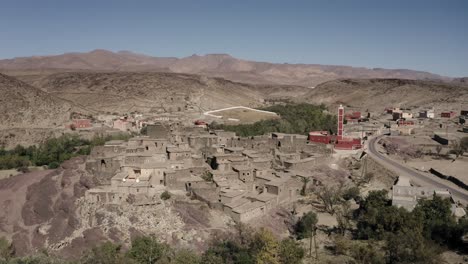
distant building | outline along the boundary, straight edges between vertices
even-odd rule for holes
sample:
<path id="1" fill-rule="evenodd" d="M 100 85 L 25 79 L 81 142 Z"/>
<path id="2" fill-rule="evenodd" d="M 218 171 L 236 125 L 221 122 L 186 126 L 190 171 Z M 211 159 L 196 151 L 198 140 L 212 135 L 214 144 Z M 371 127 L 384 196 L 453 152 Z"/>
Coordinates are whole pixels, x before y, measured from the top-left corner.
<path id="1" fill-rule="evenodd" d="M 405 119 L 409 119 L 413 118 L 413 114 L 408 112 L 402 112 L 402 118 Z"/>
<path id="2" fill-rule="evenodd" d="M 132 126 L 131 123 L 124 119 L 118 119 L 113 122 L 113 128 L 116 129 L 123 131 L 128 131 L 131 127 Z"/>
<path id="3" fill-rule="evenodd" d="M 208 123 L 204 121 L 200 120 L 197 120 L 194 122 L 195 126 L 200 127 L 206 128 L 208 125 Z"/>
<path id="4" fill-rule="evenodd" d="M 335 149 L 346 150 L 351 150 L 358 149 L 362 148 L 362 143 L 360 138 L 353 138 L 344 136 L 344 126 L 343 122 L 345 117 L 344 113 L 344 109 L 341 105 L 338 109 L 338 131 L 337 135 L 331 135 L 326 131 L 313 131 L 309 133 L 309 141 L 312 142 L 325 144 L 329 144 L 333 143 L 335 148 Z M 361 112 L 354 112 L 359 113 L 359 117 Z"/>
<path id="5" fill-rule="evenodd" d="M 400 108 L 396 107 L 392 108 L 386 108 L 386 112 L 389 114 L 397 113 L 401 113 L 402 111 Z"/>
<path id="6" fill-rule="evenodd" d="M 419 200 L 422 199 L 432 199 L 435 195 L 440 197 L 444 199 L 449 199 L 451 203 L 451 211 L 454 216 L 458 217 L 462 217 L 466 215 L 466 213 L 464 209 L 460 207 L 457 207 L 449 190 L 440 188 L 426 187 L 420 187 L 412 186 L 408 178 L 400 176 L 395 184 L 392 189 L 392 205 L 398 207 L 402 207 L 409 211 L 411 211 L 416 207 Z"/>
<path id="7" fill-rule="evenodd" d="M 435 116 L 434 110 L 424 110 L 419 112 L 419 118 L 428 118 L 432 119 L 436 117 Z"/>
<path id="8" fill-rule="evenodd" d="M 455 117 L 456 113 L 452 111 L 445 111 L 447 112 L 442 112 L 441 115 L 442 118 L 451 118 Z"/>
<path id="9" fill-rule="evenodd" d="M 410 120 L 398 120 L 397 122 L 398 126 L 413 126 L 415 125 L 414 121 Z"/>
<path id="10" fill-rule="evenodd" d="M 392 115 L 392 120 L 395 121 L 396 121 L 403 118 L 402 116 L 402 112 L 393 112 Z"/>
<path id="11" fill-rule="evenodd" d="M 361 118 L 361 112 L 351 112 L 353 113 L 349 113 L 345 115 L 345 120 L 348 122 L 358 122 Z"/>
<path id="12" fill-rule="evenodd" d="M 74 129 L 87 129 L 92 128 L 92 123 L 90 119 L 73 119 L 72 122 L 72 124 L 68 125 L 69 128 Z"/>
<path id="13" fill-rule="evenodd" d="M 312 142 L 317 143 L 330 144 L 332 140 L 332 135 L 331 135 L 326 131 L 313 131 L 309 133 L 309 141 Z"/>
<path id="14" fill-rule="evenodd" d="M 452 195 L 448 190 L 444 189 L 435 188 L 429 187 L 419 187 L 411 186 L 408 178 L 400 176 L 397 182 L 392 189 L 392 205 L 398 207 L 402 207 L 408 210 L 408 211 L 412 211 L 416 206 L 419 199 L 431 199 L 435 195 L 445 198 L 450 199 L 451 202 L 453 202 Z"/>

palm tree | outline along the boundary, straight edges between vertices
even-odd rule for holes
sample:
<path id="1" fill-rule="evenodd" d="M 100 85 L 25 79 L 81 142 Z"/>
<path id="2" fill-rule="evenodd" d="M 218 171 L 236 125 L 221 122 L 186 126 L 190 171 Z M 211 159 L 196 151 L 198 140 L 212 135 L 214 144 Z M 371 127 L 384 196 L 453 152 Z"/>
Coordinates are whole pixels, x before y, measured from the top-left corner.
<path id="1" fill-rule="evenodd" d="M 303 186 L 301 191 L 301 195 L 305 196 L 307 193 L 306 194 L 307 190 L 307 185 L 309 181 L 310 183 L 310 178 L 305 177 L 301 177 L 301 182 L 302 180 Z"/>

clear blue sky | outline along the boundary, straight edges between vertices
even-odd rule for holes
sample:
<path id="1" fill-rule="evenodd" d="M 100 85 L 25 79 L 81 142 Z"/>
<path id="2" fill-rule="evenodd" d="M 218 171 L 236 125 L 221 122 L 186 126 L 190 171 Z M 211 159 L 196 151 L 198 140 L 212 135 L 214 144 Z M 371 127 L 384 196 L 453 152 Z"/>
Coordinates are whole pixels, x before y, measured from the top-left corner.
<path id="1" fill-rule="evenodd" d="M 0 5 L 0 59 L 21 56 L 58 54 L 74 51 L 88 51 L 98 48 L 113 50 L 129 50 L 155 56 L 169 56 L 182 57 L 194 54 L 227 53 L 240 58 L 269 62 L 310 63 L 390 68 L 404 68 L 428 71 L 450 76 L 468 76 L 468 1 L 460 0 L 389 0 L 385 1 L 371 0 L 276 1 L 232 0 L 143 1 L 55 0 L 1 0 Z"/>

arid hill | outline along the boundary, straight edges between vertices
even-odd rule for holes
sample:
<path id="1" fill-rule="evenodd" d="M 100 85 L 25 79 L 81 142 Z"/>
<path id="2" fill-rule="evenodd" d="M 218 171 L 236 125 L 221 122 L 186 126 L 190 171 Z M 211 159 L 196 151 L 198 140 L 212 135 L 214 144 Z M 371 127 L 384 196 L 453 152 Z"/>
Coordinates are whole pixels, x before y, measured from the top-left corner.
<path id="1" fill-rule="evenodd" d="M 134 53 L 126 51 L 114 52 L 103 50 L 96 50 L 86 53 L 69 53 L 53 56 L 34 56 L 0 60 L 0 71 L 8 74 L 21 72 L 54 69 L 60 71 L 81 70 L 104 71 L 155 71 L 198 74 L 214 77 L 221 77 L 229 80 L 247 83 L 277 84 L 300 85 L 310 87 L 326 81 L 342 78 L 391 78 L 414 79 L 433 79 L 449 81 L 451 78 L 446 77 L 426 72 L 402 69 L 392 69 L 394 70 L 376 68 L 372 69 L 359 67 L 325 65 L 313 64 L 282 64 L 250 61 L 236 58 L 226 54 L 210 54 L 202 56 L 194 55 L 183 58 L 175 58 L 153 57 Z"/>
<path id="2" fill-rule="evenodd" d="M 12 77 L 0 73 L 0 129 L 19 128 L 52 128 L 61 125 L 67 120 L 69 120 L 70 112 L 72 105 L 65 101 Z"/>
<path id="3" fill-rule="evenodd" d="M 432 81 L 392 79 L 343 79 L 326 82 L 319 85 L 310 91 L 305 95 L 303 100 L 313 103 L 323 103 L 327 105 L 333 105 L 342 104 L 352 107 L 357 107 L 361 109 L 367 108 L 376 111 L 382 111 L 386 107 L 396 106 L 405 107 L 433 107 L 442 109 L 457 109 L 462 104 L 467 104 L 468 100 L 468 87 L 453 83 L 448 83 Z"/>
<path id="4" fill-rule="evenodd" d="M 67 72 L 48 75 L 18 76 L 31 84 L 60 98 L 71 101 L 91 111 L 104 112 L 128 112 L 132 111 L 149 112 L 162 112 L 183 111 L 190 107 L 202 111 L 225 107 L 242 105 L 247 106 L 260 106 L 265 98 L 299 96 L 305 94 L 309 89 L 296 86 L 262 85 L 254 85 L 238 83 L 218 78 L 211 78 L 197 75 L 173 73 L 143 72 L 114 72 L 110 73 L 74 72 Z"/>
<path id="5" fill-rule="evenodd" d="M 229 219 L 220 212 L 210 210 L 200 202 L 191 201 L 184 195 L 176 197 L 181 202 L 165 203 L 159 199 L 151 207 L 134 205 L 135 196 L 131 197 L 119 206 L 110 204 L 104 205 L 85 198 L 85 191 L 103 183 L 102 179 L 85 170 L 85 157 L 81 156 L 69 160 L 62 164 L 60 168 L 53 170 L 31 172 L 0 180 L 0 237 L 5 237 L 13 243 L 16 254 L 20 256 L 29 255 L 41 250 L 69 259 L 79 258 L 84 252 L 106 241 L 110 241 L 127 247 L 136 236 L 154 234 L 160 239 L 174 246 L 199 250 L 207 246 L 207 242 L 216 231 L 225 230 L 229 228 L 226 224 Z"/>

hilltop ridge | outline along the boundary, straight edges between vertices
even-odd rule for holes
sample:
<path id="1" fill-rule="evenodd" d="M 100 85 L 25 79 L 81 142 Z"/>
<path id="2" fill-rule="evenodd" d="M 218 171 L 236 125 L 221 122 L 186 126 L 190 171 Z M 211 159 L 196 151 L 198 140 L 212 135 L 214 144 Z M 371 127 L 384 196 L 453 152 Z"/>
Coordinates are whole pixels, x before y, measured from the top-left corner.
<path id="1" fill-rule="evenodd" d="M 76 52 L 50 56 L 42 56 L 22 57 L 0 60 L 0 71 L 12 74 L 18 74 L 18 72 L 36 70 L 76 71 L 80 70 L 103 71 L 153 71 L 198 74 L 214 77 L 220 77 L 234 81 L 259 84 L 276 84 L 299 85 L 309 87 L 323 82 L 341 78 L 393 78 L 452 81 L 451 78 L 427 72 L 403 69 L 390 69 L 357 67 L 333 65 L 274 63 L 252 61 L 236 58 L 228 54 L 220 54 L 194 55 L 182 58 L 168 57 L 154 57 L 127 51 L 114 52 L 100 49 L 81 53 Z"/>

